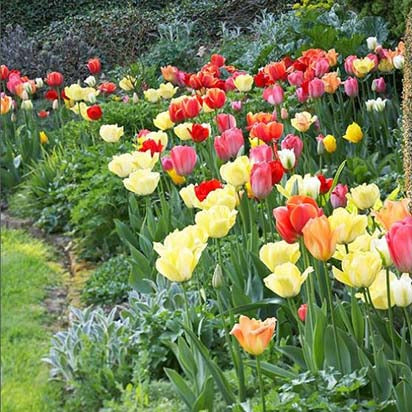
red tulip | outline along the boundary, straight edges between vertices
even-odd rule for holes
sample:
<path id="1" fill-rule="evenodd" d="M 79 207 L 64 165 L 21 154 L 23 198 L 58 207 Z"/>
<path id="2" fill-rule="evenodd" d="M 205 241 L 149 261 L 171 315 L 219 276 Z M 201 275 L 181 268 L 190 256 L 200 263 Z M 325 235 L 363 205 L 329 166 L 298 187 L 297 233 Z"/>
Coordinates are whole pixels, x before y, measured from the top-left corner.
<path id="1" fill-rule="evenodd" d="M 116 84 L 111 82 L 105 82 L 100 85 L 99 85 L 98 89 L 103 93 L 109 94 L 113 93 L 116 89 Z"/>
<path id="2" fill-rule="evenodd" d="M 194 190 L 195 194 L 199 201 L 202 201 L 206 199 L 209 193 L 215 190 L 223 187 L 222 183 L 219 180 L 215 179 L 211 179 L 213 180 L 206 181 L 194 186 Z"/>
<path id="3" fill-rule="evenodd" d="M 7 80 L 10 72 L 7 66 L 5 65 L 1 65 L 0 68 L 0 74 L 1 80 Z"/>
<path id="4" fill-rule="evenodd" d="M 208 127 L 204 127 L 203 125 L 194 123 L 196 124 L 193 124 L 191 129 L 190 132 L 193 142 L 194 141 L 199 143 L 204 141 L 205 140 L 209 137 L 209 133 L 210 131 Z"/>
<path id="5" fill-rule="evenodd" d="M 218 129 L 220 133 L 224 132 L 226 130 L 237 127 L 236 126 L 236 120 L 234 116 L 230 114 L 226 114 L 222 113 L 216 116 L 216 121 Z"/>
<path id="6" fill-rule="evenodd" d="M 244 140 L 242 130 L 237 128 L 233 128 L 225 131 L 220 135 L 222 136 L 217 136 L 214 141 L 214 147 L 219 158 L 224 161 L 227 161 L 231 158 L 237 155 L 240 149 L 244 144 Z"/>
<path id="7" fill-rule="evenodd" d="M 283 89 L 280 85 L 276 84 L 272 87 L 271 87 L 264 89 L 263 94 L 263 99 L 267 101 L 269 103 L 273 105 L 278 105 L 282 103 L 284 98 L 284 93 Z"/>
<path id="8" fill-rule="evenodd" d="M 168 109 L 170 118 L 172 122 L 177 123 L 183 121 L 185 118 L 185 114 L 181 102 L 171 102 Z"/>
<path id="9" fill-rule="evenodd" d="M 58 72 L 49 72 L 45 80 L 47 84 L 51 87 L 59 87 L 63 84 L 64 78 L 62 74 Z"/>
<path id="10" fill-rule="evenodd" d="M 263 199 L 267 197 L 271 192 L 273 187 L 272 182 L 272 171 L 269 163 L 265 162 L 257 163 L 252 167 L 250 178 L 250 182 L 253 194 L 258 199 Z"/>
<path id="11" fill-rule="evenodd" d="M 274 160 L 269 162 L 270 168 L 271 166 L 272 181 L 272 185 L 274 185 L 280 182 L 282 178 L 284 173 L 284 169 L 281 162 L 278 160 Z"/>
<path id="12" fill-rule="evenodd" d="M 262 88 L 267 86 L 272 83 L 269 77 L 265 74 L 263 70 L 260 70 L 254 77 L 254 82 L 256 86 Z"/>
<path id="13" fill-rule="evenodd" d="M 90 58 L 87 64 L 87 67 L 90 73 L 93 75 L 100 73 L 101 69 L 101 63 L 99 59 L 100 58 L 92 58 L 91 60 Z"/>
<path id="14" fill-rule="evenodd" d="M 284 61 L 280 61 L 282 62 L 278 62 L 272 63 L 267 66 L 269 74 L 271 80 L 275 82 L 279 80 L 286 80 L 287 78 L 286 66 Z"/>
<path id="15" fill-rule="evenodd" d="M 307 314 L 308 309 L 308 305 L 306 304 L 302 304 L 299 308 L 297 312 L 299 319 L 303 322 L 305 321 Z"/>
<path id="16" fill-rule="evenodd" d="M 333 208 L 346 207 L 347 201 L 346 195 L 348 192 L 348 186 L 340 183 L 339 182 L 334 189 L 331 194 L 330 201 L 332 205 Z"/>
<path id="17" fill-rule="evenodd" d="M 286 206 L 282 206 L 274 209 L 273 214 L 276 221 L 276 228 L 282 239 L 289 243 L 295 243 L 298 238 L 298 234 L 295 230 L 291 224 L 289 217 L 289 212 Z"/>
<path id="18" fill-rule="evenodd" d="M 189 146 L 174 146 L 170 152 L 170 157 L 173 163 L 173 167 L 178 175 L 183 176 L 187 176 L 192 173 L 197 161 L 197 156 L 196 152 L 194 148 Z"/>
<path id="19" fill-rule="evenodd" d="M 87 110 L 87 116 L 92 120 L 99 120 L 102 116 L 103 113 L 101 107 L 98 105 L 91 105 Z"/>
<path id="20" fill-rule="evenodd" d="M 58 94 L 56 90 L 52 89 L 49 89 L 51 90 L 46 91 L 44 95 L 44 96 L 47 100 L 54 101 L 54 100 L 58 99 Z"/>
<path id="21" fill-rule="evenodd" d="M 223 107 L 225 103 L 226 99 L 226 95 L 224 91 L 220 89 L 216 88 L 212 88 L 207 90 L 207 92 L 203 99 L 203 100 L 206 104 L 206 105 L 212 109 L 217 109 Z"/>
<path id="22" fill-rule="evenodd" d="M 386 235 L 386 238 L 390 254 L 393 262 L 400 272 L 407 273 L 412 273 L 412 217 L 406 217 L 401 221 L 394 223 Z"/>
<path id="23" fill-rule="evenodd" d="M 212 54 L 211 59 L 210 58 L 211 63 L 217 66 L 218 67 L 222 67 L 225 63 L 225 59 L 222 55 L 218 54 Z"/>
<path id="24" fill-rule="evenodd" d="M 320 193 L 323 194 L 327 193 L 329 191 L 332 186 L 333 182 L 333 178 L 327 178 L 322 174 L 318 174 L 317 177 L 321 184 L 320 189 Z"/>
<path id="25" fill-rule="evenodd" d="M 265 142 L 269 144 L 272 140 L 276 140 L 280 138 L 283 132 L 283 124 L 273 121 L 266 124 L 264 123 L 258 123 L 253 126 L 250 132 L 250 136 L 253 138 L 256 137 Z"/>
<path id="26" fill-rule="evenodd" d="M 184 114 L 184 118 L 193 118 L 197 116 L 200 112 L 202 108 L 201 104 L 200 104 L 198 99 L 196 97 L 192 97 L 186 99 L 181 102 L 182 103 L 182 107 Z"/>
<path id="27" fill-rule="evenodd" d="M 154 141 L 156 140 L 150 139 L 146 139 L 142 144 L 138 151 L 143 152 L 150 151 L 152 156 L 156 153 L 161 153 L 163 149 L 163 145 L 159 142 Z"/>
<path id="28" fill-rule="evenodd" d="M 49 115 L 49 111 L 41 110 L 38 113 L 38 117 L 41 118 L 47 118 Z"/>

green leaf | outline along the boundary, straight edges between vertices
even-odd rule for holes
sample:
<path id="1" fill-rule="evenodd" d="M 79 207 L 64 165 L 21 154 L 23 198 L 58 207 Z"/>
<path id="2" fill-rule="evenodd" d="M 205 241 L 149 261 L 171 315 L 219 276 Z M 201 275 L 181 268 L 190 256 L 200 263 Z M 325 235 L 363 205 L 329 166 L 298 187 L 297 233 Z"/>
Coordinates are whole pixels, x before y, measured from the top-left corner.
<path id="1" fill-rule="evenodd" d="M 307 367 L 306 363 L 304 359 L 303 353 L 301 348 L 296 347 L 288 345 L 284 345 L 286 346 L 282 346 L 276 347 L 277 350 L 283 354 L 303 368 L 306 369 Z"/>
<path id="2" fill-rule="evenodd" d="M 202 390 L 195 402 L 193 406 L 193 411 L 198 412 L 206 410 L 210 412 L 213 412 L 214 390 L 214 385 L 213 380 L 211 375 L 205 381 L 203 385 Z"/>
<path id="3" fill-rule="evenodd" d="M 188 386 L 185 381 L 177 372 L 172 369 L 164 368 L 166 374 L 180 396 L 183 401 L 184 401 L 190 410 L 192 410 L 193 405 L 196 401 L 195 395 Z"/>
<path id="4" fill-rule="evenodd" d="M 261 368 L 263 373 L 267 376 L 275 380 L 279 377 L 286 379 L 295 379 L 298 375 L 294 372 L 291 371 L 266 362 L 261 362 Z M 248 366 L 253 368 L 256 369 L 256 361 L 254 360 L 248 360 L 244 362 L 247 366 Z"/>
<path id="5" fill-rule="evenodd" d="M 244 313 L 271 305 L 281 305 L 283 302 L 283 300 L 279 298 L 267 298 L 257 302 L 243 305 L 232 308 L 231 311 L 233 314 Z M 228 315 L 228 311 L 223 314 Z"/>
<path id="6" fill-rule="evenodd" d="M 341 174 L 346 164 L 347 160 L 344 160 L 340 165 L 335 174 L 332 185 L 330 189 L 325 196 L 327 201 L 329 199 L 332 192 L 336 186 L 339 180 Z"/>

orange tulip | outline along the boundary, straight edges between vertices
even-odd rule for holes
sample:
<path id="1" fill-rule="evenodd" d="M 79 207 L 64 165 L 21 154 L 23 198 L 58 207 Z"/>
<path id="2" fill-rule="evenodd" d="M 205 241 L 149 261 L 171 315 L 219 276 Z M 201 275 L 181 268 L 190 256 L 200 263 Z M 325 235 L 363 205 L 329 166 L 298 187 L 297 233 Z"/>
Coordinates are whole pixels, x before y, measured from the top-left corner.
<path id="1" fill-rule="evenodd" d="M 332 67 L 337 65 L 337 59 L 339 54 L 337 53 L 335 49 L 329 49 L 327 53 L 327 58 L 330 66 Z"/>
<path id="2" fill-rule="evenodd" d="M 239 343 L 246 352 L 257 356 L 263 353 L 269 344 L 274 334 L 276 325 L 276 318 L 267 318 L 265 321 L 257 320 L 253 318 L 251 319 L 246 316 L 241 315 L 239 319 L 239 323 L 235 325 L 230 333 L 235 336 Z"/>
<path id="3" fill-rule="evenodd" d="M 259 123 L 267 123 L 274 121 L 272 120 L 276 120 L 273 114 L 272 113 L 268 113 L 260 112 L 254 114 L 250 112 L 248 112 L 246 116 L 247 124 L 247 130 L 251 129 L 254 124 Z"/>
<path id="4" fill-rule="evenodd" d="M 13 101 L 11 97 L 6 95 L 3 92 L 1 95 L 1 113 L 2 115 L 8 113 L 10 110 L 12 106 Z"/>
<path id="5" fill-rule="evenodd" d="M 325 92 L 331 94 L 335 92 L 339 87 L 341 83 L 341 79 L 338 76 L 337 72 L 330 72 L 325 74 L 322 78 L 325 88 Z"/>
<path id="6" fill-rule="evenodd" d="M 323 261 L 329 260 L 335 252 L 338 232 L 331 229 L 330 224 L 326 216 L 320 216 L 309 220 L 304 227 L 302 231 L 305 245 L 311 254 L 317 259 Z"/>
<path id="7" fill-rule="evenodd" d="M 379 212 L 375 212 L 375 217 L 378 222 L 387 230 L 389 230 L 393 224 L 404 219 L 406 216 L 411 216 L 408 210 L 408 199 L 402 199 L 404 200 L 397 201 L 385 200 L 383 208 Z"/>

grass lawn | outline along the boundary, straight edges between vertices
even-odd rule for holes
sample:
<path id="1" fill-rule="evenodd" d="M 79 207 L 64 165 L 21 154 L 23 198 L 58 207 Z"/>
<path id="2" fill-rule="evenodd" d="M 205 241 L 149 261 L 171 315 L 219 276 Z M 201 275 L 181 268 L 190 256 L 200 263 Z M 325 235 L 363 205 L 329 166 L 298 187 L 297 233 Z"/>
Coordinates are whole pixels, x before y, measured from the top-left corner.
<path id="1" fill-rule="evenodd" d="M 53 255 L 50 249 L 42 242 L 31 237 L 22 231 L 2 229 L 1 244 L 1 344 L 2 382 L 1 411 L 6 412 L 38 412 L 57 411 L 61 410 L 60 402 L 61 394 L 58 383 L 48 381 L 49 373 L 48 366 L 42 362 L 41 358 L 47 354 L 52 333 L 49 327 L 53 319 L 42 304 L 47 294 L 46 288 L 61 284 L 62 271 L 61 267 L 53 261 Z"/>

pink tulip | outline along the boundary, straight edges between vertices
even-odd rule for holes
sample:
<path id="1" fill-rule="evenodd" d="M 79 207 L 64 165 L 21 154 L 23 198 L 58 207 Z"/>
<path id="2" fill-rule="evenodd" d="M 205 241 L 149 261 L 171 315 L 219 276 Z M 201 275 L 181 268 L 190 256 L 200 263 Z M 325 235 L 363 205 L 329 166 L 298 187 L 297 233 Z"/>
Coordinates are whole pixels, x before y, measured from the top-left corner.
<path id="1" fill-rule="evenodd" d="M 173 168 L 173 163 L 171 158 L 169 157 L 171 156 L 164 156 L 161 160 L 162 167 L 164 171 L 172 170 Z"/>
<path id="2" fill-rule="evenodd" d="M 309 306 L 305 303 L 301 305 L 297 311 L 298 316 L 301 321 L 304 323 L 307 315 L 308 307 Z"/>
<path id="3" fill-rule="evenodd" d="M 257 163 L 253 166 L 251 171 L 250 180 L 252 191 L 254 195 L 257 199 L 262 199 L 268 196 L 272 190 L 272 170 L 269 163 L 265 162 L 260 162 L 262 163 Z"/>
<path id="4" fill-rule="evenodd" d="M 324 94 L 325 90 L 324 82 L 320 79 L 319 78 L 315 78 L 309 82 L 309 94 L 311 98 L 318 98 L 322 96 Z"/>
<path id="5" fill-rule="evenodd" d="M 375 67 L 374 68 L 372 71 L 375 71 L 377 68 L 379 63 L 379 59 L 377 55 L 373 53 L 369 53 L 366 57 L 367 57 L 374 62 Z"/>
<path id="6" fill-rule="evenodd" d="M 304 103 L 308 98 L 308 94 L 302 87 L 298 87 L 300 88 L 296 89 L 296 93 L 298 100 L 300 103 Z"/>
<path id="7" fill-rule="evenodd" d="M 242 108 L 242 101 L 238 100 L 240 101 L 233 101 L 231 104 L 232 109 L 236 111 L 240 111 Z"/>
<path id="8" fill-rule="evenodd" d="M 329 71 L 329 63 L 327 59 L 323 58 L 317 61 L 314 68 L 316 77 L 321 77 L 326 73 Z"/>
<path id="9" fill-rule="evenodd" d="M 227 161 L 231 158 L 237 155 L 240 149 L 244 144 L 244 140 L 242 130 L 237 128 L 233 128 L 222 132 L 221 136 L 217 136 L 214 141 L 214 147 L 219 158 L 224 161 Z"/>
<path id="10" fill-rule="evenodd" d="M 356 78 L 352 77 L 348 77 L 346 81 L 344 83 L 344 88 L 345 92 L 349 97 L 353 97 L 357 96 L 359 92 L 358 81 Z"/>
<path id="11" fill-rule="evenodd" d="M 271 147 L 265 144 L 262 144 L 251 149 L 249 155 L 250 160 L 253 164 L 258 163 L 265 162 L 269 162 L 273 160 L 273 151 Z"/>
<path id="12" fill-rule="evenodd" d="M 407 273 L 412 273 L 412 217 L 406 217 L 401 221 L 394 223 L 386 235 L 386 239 L 391 257 L 394 264 L 400 272 Z"/>
<path id="13" fill-rule="evenodd" d="M 10 73 L 7 84 L 7 89 L 11 92 L 9 93 L 15 93 L 15 89 L 18 84 L 22 83 L 22 81 L 20 75 L 12 72 L 13 73 Z"/>
<path id="14" fill-rule="evenodd" d="M 226 92 L 230 91 L 235 89 L 236 87 L 234 83 L 234 78 L 232 77 L 230 77 L 225 80 L 225 84 L 224 88 Z"/>
<path id="15" fill-rule="evenodd" d="M 354 74 L 353 65 L 353 61 L 357 59 L 358 57 L 355 55 L 351 55 L 345 58 L 344 67 L 347 74 Z"/>
<path id="16" fill-rule="evenodd" d="M 348 192 L 348 186 L 340 183 L 339 182 L 334 189 L 331 194 L 330 201 L 332 205 L 333 208 L 346 207 L 347 201 L 346 195 Z"/>
<path id="17" fill-rule="evenodd" d="M 288 75 L 288 80 L 290 84 L 291 85 L 299 87 L 301 86 L 304 80 L 304 73 L 301 71 L 296 71 L 294 72 L 293 72 Z"/>
<path id="18" fill-rule="evenodd" d="M 384 93 L 386 90 L 386 85 L 385 81 L 383 77 L 379 77 L 381 78 L 374 79 L 372 82 L 371 89 L 376 92 L 379 93 Z"/>
<path id="19" fill-rule="evenodd" d="M 174 146 L 170 152 L 170 157 L 173 163 L 173 167 L 178 175 L 182 176 L 186 176 L 192 173 L 197 161 L 197 156 L 196 152 L 194 148 L 189 146 Z"/>
<path id="20" fill-rule="evenodd" d="M 296 159 L 297 158 L 299 158 L 302 152 L 304 144 L 301 138 L 297 136 L 292 134 L 288 134 L 283 140 L 281 143 L 281 149 L 291 149 L 294 151 Z"/>
<path id="21" fill-rule="evenodd" d="M 273 105 L 278 105 L 282 103 L 284 98 L 284 93 L 283 89 L 280 85 L 276 84 L 274 86 L 270 87 L 264 89 L 263 94 L 263 99 L 267 101 L 269 103 Z"/>
<path id="22" fill-rule="evenodd" d="M 226 114 L 222 113 L 223 114 L 218 114 L 216 117 L 216 121 L 218 129 L 220 133 L 224 132 L 226 130 L 236 127 L 236 120 L 234 116 L 230 114 Z"/>

